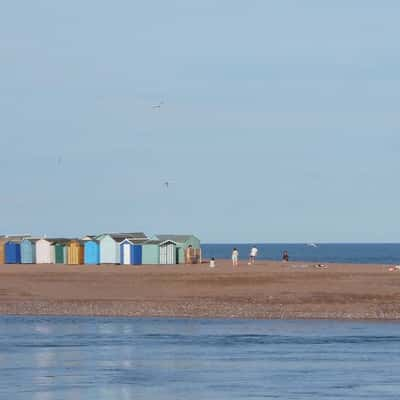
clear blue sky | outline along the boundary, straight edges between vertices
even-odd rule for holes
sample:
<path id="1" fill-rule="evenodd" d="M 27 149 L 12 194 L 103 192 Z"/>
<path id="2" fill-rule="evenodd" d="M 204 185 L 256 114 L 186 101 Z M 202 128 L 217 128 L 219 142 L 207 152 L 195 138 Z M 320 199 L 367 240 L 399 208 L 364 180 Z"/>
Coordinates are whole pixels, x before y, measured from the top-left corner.
<path id="1" fill-rule="evenodd" d="M 265 1 L 204 0 L 196 1 L 12 1 L 0 4 L 0 164 L 1 168 L 0 231 L 4 233 L 23 232 L 52 235 L 75 235 L 100 232 L 142 230 L 150 234 L 162 232 L 195 233 L 205 242 L 400 241 L 399 207 L 400 89 L 400 1 Z M 165 102 L 160 110 L 151 107 L 161 100 Z M 162 183 L 172 181 L 167 190 Z"/>

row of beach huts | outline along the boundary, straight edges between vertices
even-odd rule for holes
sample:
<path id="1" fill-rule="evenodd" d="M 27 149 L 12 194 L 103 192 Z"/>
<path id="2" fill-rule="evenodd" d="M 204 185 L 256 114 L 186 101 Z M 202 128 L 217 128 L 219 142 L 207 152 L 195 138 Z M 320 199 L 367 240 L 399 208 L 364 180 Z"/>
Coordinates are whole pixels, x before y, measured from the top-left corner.
<path id="1" fill-rule="evenodd" d="M 157 235 L 150 238 L 142 232 L 135 232 L 131 233 L 105 233 L 98 235 L 89 235 L 79 239 L 36 237 L 28 235 L 6 235 L 0 236 L 0 265 L 5 264 L 65 264 L 74 265 L 87 264 L 91 265 L 108 264 L 134 265 L 159 264 L 192 264 L 201 263 L 201 254 L 200 241 L 195 235 Z"/>

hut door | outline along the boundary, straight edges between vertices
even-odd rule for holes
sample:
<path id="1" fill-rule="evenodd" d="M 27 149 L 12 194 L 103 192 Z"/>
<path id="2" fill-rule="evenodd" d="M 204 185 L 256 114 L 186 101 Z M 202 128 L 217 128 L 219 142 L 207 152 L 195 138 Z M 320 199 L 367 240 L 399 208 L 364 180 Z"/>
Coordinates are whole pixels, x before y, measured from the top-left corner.
<path id="1" fill-rule="evenodd" d="M 175 264 L 175 248 L 176 248 L 174 244 L 171 243 L 166 246 L 167 258 L 167 264 Z"/>
<path id="2" fill-rule="evenodd" d="M 55 263 L 60 264 L 64 263 L 64 247 L 60 245 L 55 245 Z"/>
<path id="3" fill-rule="evenodd" d="M 160 264 L 167 264 L 167 247 L 166 245 L 162 245 L 161 247 L 160 245 Z"/>
<path id="4" fill-rule="evenodd" d="M 123 261 L 122 259 L 123 264 L 130 264 L 131 256 L 131 245 L 128 243 L 124 243 L 123 246 Z"/>

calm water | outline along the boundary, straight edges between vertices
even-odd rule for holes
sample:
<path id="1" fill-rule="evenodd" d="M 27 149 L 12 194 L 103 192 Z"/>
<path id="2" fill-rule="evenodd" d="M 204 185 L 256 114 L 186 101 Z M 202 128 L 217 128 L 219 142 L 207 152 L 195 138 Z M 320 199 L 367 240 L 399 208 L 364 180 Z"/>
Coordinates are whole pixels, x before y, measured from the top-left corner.
<path id="1" fill-rule="evenodd" d="M 277 399 L 400 399 L 400 325 L 395 323 L 364 323 L 325 321 L 259 321 L 80 318 L 0 317 L 0 399 L 69 399 L 73 400 L 134 399 Z"/>
<path id="2" fill-rule="evenodd" d="M 400 244 L 320 244 L 316 247 L 312 247 L 305 244 L 278 244 L 256 244 L 259 250 L 259 259 L 276 260 L 280 260 L 284 250 L 288 250 L 291 261 L 296 261 L 326 262 L 349 263 L 384 264 L 400 264 Z M 226 259 L 231 257 L 232 248 L 237 247 L 239 251 L 241 258 L 244 259 L 248 257 L 249 251 L 253 244 L 206 244 L 202 245 L 203 257 L 207 259 L 213 257 L 220 259 Z"/>

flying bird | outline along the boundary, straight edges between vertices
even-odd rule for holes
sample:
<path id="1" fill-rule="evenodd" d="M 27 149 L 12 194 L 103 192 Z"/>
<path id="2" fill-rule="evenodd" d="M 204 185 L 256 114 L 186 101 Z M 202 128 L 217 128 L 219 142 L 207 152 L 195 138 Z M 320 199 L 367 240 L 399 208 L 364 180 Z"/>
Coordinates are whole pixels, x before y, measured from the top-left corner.
<path id="1" fill-rule="evenodd" d="M 172 181 L 166 181 L 165 180 L 164 185 L 167 190 L 171 184 L 171 183 L 175 183 Z"/>
<path id="2" fill-rule="evenodd" d="M 164 103 L 165 102 L 161 101 L 157 104 L 152 105 L 152 108 L 155 109 L 160 109 L 161 107 Z"/>

